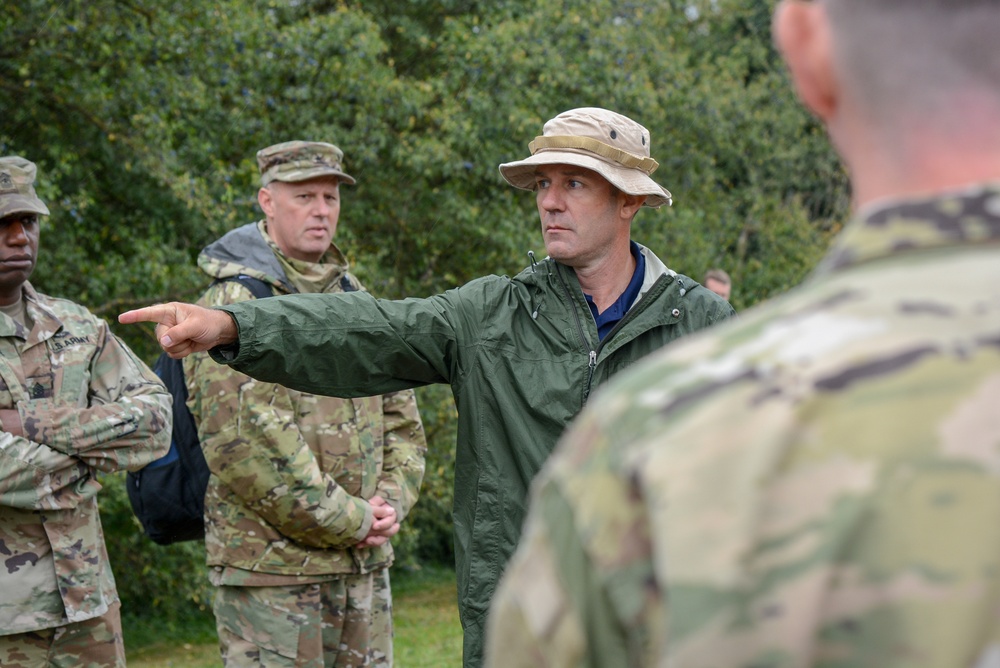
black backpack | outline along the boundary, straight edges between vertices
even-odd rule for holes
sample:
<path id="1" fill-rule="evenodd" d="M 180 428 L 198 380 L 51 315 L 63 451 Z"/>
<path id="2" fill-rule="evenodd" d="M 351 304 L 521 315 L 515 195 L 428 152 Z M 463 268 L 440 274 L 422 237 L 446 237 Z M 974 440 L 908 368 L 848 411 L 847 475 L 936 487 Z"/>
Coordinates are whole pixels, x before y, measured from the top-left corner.
<path id="1" fill-rule="evenodd" d="M 209 470 L 200 446 L 196 424 L 186 404 L 188 395 L 181 360 L 175 360 L 162 353 L 152 368 L 166 386 L 173 398 L 173 424 L 170 448 L 167 454 L 137 471 L 126 473 L 127 493 L 133 512 L 139 520 L 146 536 L 159 545 L 204 539 L 204 498 L 209 476 Z M 224 280 L 234 280 L 246 286 L 257 299 L 273 296 L 272 288 L 262 280 L 241 274 Z"/>

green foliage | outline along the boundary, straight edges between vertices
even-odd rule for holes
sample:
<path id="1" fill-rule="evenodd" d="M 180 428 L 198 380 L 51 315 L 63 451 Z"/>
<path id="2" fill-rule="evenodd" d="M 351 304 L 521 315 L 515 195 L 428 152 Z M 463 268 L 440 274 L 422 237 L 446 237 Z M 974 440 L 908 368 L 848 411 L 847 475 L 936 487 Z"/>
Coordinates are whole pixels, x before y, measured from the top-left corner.
<path id="1" fill-rule="evenodd" d="M 389 298 L 432 294 L 486 273 L 513 274 L 525 266 L 527 250 L 543 256 L 533 196 L 507 186 L 496 165 L 523 157 L 545 120 L 573 106 L 605 106 L 631 116 L 650 129 L 659 170 L 653 176 L 676 197 L 673 208 L 640 213 L 633 234 L 676 270 L 697 278 L 712 265 L 727 269 L 735 280 L 734 304 L 740 309 L 794 286 L 810 271 L 847 215 L 847 181 L 820 128 L 796 102 L 769 36 L 771 1 L 731 0 L 563 0 L 544 4 L 517 0 L 184 0 L 164 4 L 148 0 L 6 0 L 0 7 L 0 154 L 22 154 L 40 165 L 38 190 L 53 211 L 42 230 L 42 255 L 33 281 L 41 290 L 80 301 L 109 319 L 130 306 L 196 296 L 206 282 L 193 263 L 201 247 L 235 226 L 257 219 L 255 151 L 295 137 L 328 140 L 341 146 L 358 186 L 346 190 L 338 240 L 373 293 Z M 418 393 L 430 443 L 424 491 L 396 543 L 401 567 L 451 561 L 451 492 L 454 458 L 454 407 L 447 388 L 424 388 Z M 137 589 L 120 577 L 123 596 L 149 610 L 162 606 L 166 593 L 201 609 L 203 565 L 195 547 L 161 548 L 144 543 L 111 479 L 104 509 L 109 540 L 127 572 L 164 571 L 168 574 L 138 578 Z M 114 327 L 148 362 L 157 354 L 150 327 Z"/>

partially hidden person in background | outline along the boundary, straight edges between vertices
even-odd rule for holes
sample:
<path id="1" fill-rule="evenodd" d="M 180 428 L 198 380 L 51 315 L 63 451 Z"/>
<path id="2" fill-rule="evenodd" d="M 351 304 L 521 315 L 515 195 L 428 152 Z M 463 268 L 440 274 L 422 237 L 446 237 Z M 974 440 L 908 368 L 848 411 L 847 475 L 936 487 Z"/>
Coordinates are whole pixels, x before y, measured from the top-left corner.
<path id="1" fill-rule="evenodd" d="M 706 272 L 702 284 L 707 288 L 729 301 L 731 296 L 732 284 L 731 278 L 727 272 L 718 268 L 713 268 Z"/>
<path id="2" fill-rule="evenodd" d="M 775 10 L 774 35 L 800 97 L 823 122 L 851 177 L 856 215 L 806 284 L 730 323 L 650 357 L 589 404 L 538 478 L 522 543 L 495 598 L 488 633 L 490 667 L 585 666 L 944 668 L 1000 667 L 1000 50 L 1000 4 L 992 0 L 785 0 Z"/>
<path id="3" fill-rule="evenodd" d="M 211 582 L 216 588 L 214 608 L 223 662 L 227 667 L 281 664 L 304 666 L 391 666 L 393 662 L 392 600 L 389 571 L 394 555 L 389 541 L 416 502 L 424 473 L 426 441 L 413 390 L 343 399 L 309 393 L 274 383 L 257 381 L 200 353 L 184 360 L 191 409 L 211 474 L 206 494 L 206 549 Z M 225 306 L 255 298 L 248 282 L 256 281 L 273 295 L 354 293 L 364 290 L 334 240 L 342 204 L 341 185 L 355 185 L 355 179 L 344 171 L 342 150 L 331 143 L 295 140 L 270 146 L 256 153 L 261 181 L 257 199 L 265 218 L 230 231 L 202 251 L 197 264 L 214 281 L 197 303 L 207 307 Z"/>
<path id="4" fill-rule="evenodd" d="M 37 292 L 29 281 L 38 259 L 41 219 L 50 212 L 34 191 L 36 164 L 18 156 L 0 157 L 0 566 L 0 666 L 15 668 L 44 668 L 50 666 L 120 667 L 126 665 L 118 596 L 101 525 L 96 495 L 102 486 L 97 473 L 139 469 L 168 452 L 171 428 L 171 397 L 154 373 L 110 332 L 107 323 L 76 303 Z"/>
<path id="5" fill-rule="evenodd" d="M 297 295 L 246 302 L 211 310 L 176 302 L 121 314 L 121 322 L 155 321 L 162 347 L 174 357 L 211 349 L 212 357 L 254 378 L 320 394 L 355 396 L 438 383 L 450 383 L 459 413 L 454 498 L 454 526 L 459 605 L 464 632 L 463 664 L 477 667 L 482 661 L 483 628 L 494 588 L 519 538 L 530 484 L 567 424 L 581 409 L 593 389 L 650 352 L 734 315 L 731 305 L 693 280 L 668 268 L 652 251 L 631 240 L 632 220 L 643 206 L 656 208 L 671 202 L 671 194 L 650 177 L 658 163 L 650 156 L 651 138 L 647 128 L 621 114 L 597 107 L 566 110 L 544 124 L 543 133 L 530 143 L 530 158 L 500 165 L 500 173 L 513 186 L 534 192 L 547 256 L 513 277 L 487 276 L 427 299 L 376 300 L 365 294 Z"/>

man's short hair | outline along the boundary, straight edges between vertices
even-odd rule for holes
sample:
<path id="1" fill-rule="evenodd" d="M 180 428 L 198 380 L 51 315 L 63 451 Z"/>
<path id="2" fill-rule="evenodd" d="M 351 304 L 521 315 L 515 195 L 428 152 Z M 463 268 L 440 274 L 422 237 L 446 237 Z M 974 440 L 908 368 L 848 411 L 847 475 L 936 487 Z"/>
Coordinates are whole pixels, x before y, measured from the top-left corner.
<path id="1" fill-rule="evenodd" d="M 1000 27 L 1000 3 L 995 0 L 822 0 L 834 30 L 834 54 L 845 89 L 871 122 L 878 124 L 885 130 L 908 131 L 898 123 L 899 111 L 905 111 L 908 118 L 925 113 L 928 118 L 945 120 L 964 106 L 954 98 L 957 91 L 975 90 L 978 96 L 986 95 L 993 105 L 1000 105 L 1000 60 L 997 56 L 997 34 Z"/>
<path id="2" fill-rule="evenodd" d="M 727 285 L 731 285 L 731 279 L 728 273 L 721 269 L 715 268 L 707 271 L 704 276 L 703 284 L 708 282 L 710 280 L 715 280 Z"/>

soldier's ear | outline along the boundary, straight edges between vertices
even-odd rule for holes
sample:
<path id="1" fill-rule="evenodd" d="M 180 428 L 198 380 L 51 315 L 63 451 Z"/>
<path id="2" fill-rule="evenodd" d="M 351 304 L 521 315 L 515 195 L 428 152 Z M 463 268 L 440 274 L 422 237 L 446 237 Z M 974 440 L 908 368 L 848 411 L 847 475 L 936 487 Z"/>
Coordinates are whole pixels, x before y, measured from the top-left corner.
<path id="1" fill-rule="evenodd" d="M 258 192 L 258 202 L 261 209 L 264 213 L 266 217 L 272 217 L 274 208 L 273 205 L 273 195 L 267 187 L 261 187 Z"/>
<path id="2" fill-rule="evenodd" d="M 837 111 L 839 95 L 833 59 L 833 46 L 830 25 L 823 3 L 798 0 L 783 0 L 775 10 L 772 28 L 775 43 L 787 64 L 795 89 L 803 103 L 824 123 L 829 121 Z"/>

